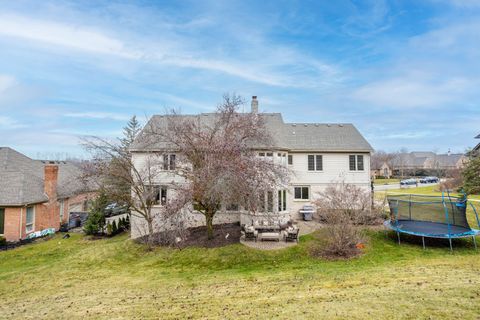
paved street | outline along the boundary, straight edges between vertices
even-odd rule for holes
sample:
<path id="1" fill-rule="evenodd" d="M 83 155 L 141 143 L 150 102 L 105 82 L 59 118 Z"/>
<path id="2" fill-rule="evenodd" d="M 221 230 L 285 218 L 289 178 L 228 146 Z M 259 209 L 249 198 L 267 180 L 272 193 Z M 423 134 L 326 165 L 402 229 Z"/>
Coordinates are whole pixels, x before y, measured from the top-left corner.
<path id="1" fill-rule="evenodd" d="M 398 183 L 396 184 L 378 185 L 374 185 L 374 191 L 381 191 L 404 188 L 407 189 L 413 188 L 417 188 L 417 186 L 416 185 L 400 186 L 400 184 Z M 439 184 L 437 183 L 432 183 L 420 184 L 419 182 L 418 187 L 425 187 Z"/>

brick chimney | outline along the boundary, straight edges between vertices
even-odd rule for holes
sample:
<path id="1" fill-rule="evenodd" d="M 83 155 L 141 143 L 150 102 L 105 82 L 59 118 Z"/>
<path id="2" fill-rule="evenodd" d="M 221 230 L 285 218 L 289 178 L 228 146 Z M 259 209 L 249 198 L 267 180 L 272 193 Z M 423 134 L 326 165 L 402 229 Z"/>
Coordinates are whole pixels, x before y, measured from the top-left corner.
<path id="1" fill-rule="evenodd" d="M 257 114 L 258 112 L 258 103 L 257 96 L 252 96 L 251 107 L 251 111 L 253 114 Z"/>
<path id="2" fill-rule="evenodd" d="M 58 172 L 58 165 L 54 164 L 46 164 L 44 168 L 44 191 L 47 196 L 48 196 L 49 200 L 50 201 L 55 200 L 57 196 L 57 192 Z"/>

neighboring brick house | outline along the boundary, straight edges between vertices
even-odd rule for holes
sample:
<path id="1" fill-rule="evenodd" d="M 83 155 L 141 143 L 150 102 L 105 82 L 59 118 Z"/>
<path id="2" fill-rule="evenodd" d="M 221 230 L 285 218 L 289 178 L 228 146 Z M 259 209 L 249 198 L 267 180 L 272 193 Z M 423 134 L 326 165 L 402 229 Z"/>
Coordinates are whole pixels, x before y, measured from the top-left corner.
<path id="1" fill-rule="evenodd" d="M 258 100 L 253 96 L 252 103 L 252 113 L 257 113 L 263 120 L 274 141 L 272 146 L 267 150 L 261 147 L 254 147 L 260 157 L 276 162 L 289 168 L 292 172 L 290 183 L 287 188 L 267 191 L 259 196 L 264 200 L 263 211 L 254 216 L 275 214 L 280 217 L 299 218 L 299 211 L 304 205 L 311 204 L 317 199 L 318 193 L 338 182 L 344 182 L 358 186 L 367 192 L 371 192 L 370 167 L 370 155 L 373 149 L 356 128 L 351 124 L 301 123 L 284 123 L 281 113 L 258 113 Z M 182 181 L 177 177 L 172 176 L 172 171 L 168 168 L 174 167 L 178 158 L 172 150 L 163 141 L 145 142 L 143 131 L 131 147 L 132 160 L 140 171 L 146 159 L 151 152 L 163 153 L 163 172 L 154 184 L 158 189 L 158 204 L 153 208 L 153 212 L 160 209 L 172 192 L 169 186 L 172 180 Z M 248 223 L 253 217 L 241 207 L 236 205 L 231 207 L 223 205 L 221 211 L 214 216 L 214 224 L 234 222 Z M 133 239 L 142 236 L 146 226 L 144 219 L 132 212 L 131 223 L 131 235 Z M 189 118 L 200 121 L 206 125 L 211 124 L 217 115 L 212 113 L 204 113 L 197 115 L 181 115 Z M 165 116 L 157 115 L 151 118 L 146 127 L 160 128 L 167 125 Z M 205 220 L 202 214 L 194 212 L 188 219 L 188 226 L 205 225 Z"/>
<path id="2" fill-rule="evenodd" d="M 34 160 L 8 147 L 0 147 L 0 236 L 4 237 L 9 241 L 17 241 L 25 238 L 29 233 L 43 230 L 47 228 L 54 228 L 58 230 L 61 224 L 68 222 L 70 211 L 85 211 L 86 202 L 94 195 L 91 183 L 88 187 L 81 181 L 81 170 L 71 163 L 63 161 L 46 161 Z"/>
<path id="3" fill-rule="evenodd" d="M 379 177 L 382 177 L 387 179 L 391 178 L 393 174 L 392 170 L 387 162 L 384 162 L 376 161 L 371 163 L 371 175 L 373 179 L 375 179 Z"/>

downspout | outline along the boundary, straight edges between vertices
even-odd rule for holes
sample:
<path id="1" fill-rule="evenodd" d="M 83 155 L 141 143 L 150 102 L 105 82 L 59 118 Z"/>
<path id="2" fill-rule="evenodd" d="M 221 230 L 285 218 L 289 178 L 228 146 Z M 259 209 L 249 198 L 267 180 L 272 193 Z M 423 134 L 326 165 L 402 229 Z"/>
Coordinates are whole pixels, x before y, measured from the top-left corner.
<path id="1" fill-rule="evenodd" d="M 23 208 L 24 208 L 22 205 L 21 210 L 20 218 L 19 231 L 19 238 L 21 241 L 22 237 L 22 230 L 23 214 Z"/>

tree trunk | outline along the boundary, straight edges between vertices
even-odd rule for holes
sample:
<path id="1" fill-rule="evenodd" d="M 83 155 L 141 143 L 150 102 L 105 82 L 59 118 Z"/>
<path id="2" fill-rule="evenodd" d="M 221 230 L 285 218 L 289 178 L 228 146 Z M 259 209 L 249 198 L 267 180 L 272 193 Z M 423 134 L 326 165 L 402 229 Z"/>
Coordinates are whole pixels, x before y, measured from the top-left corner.
<path id="1" fill-rule="evenodd" d="M 153 219 L 146 219 L 148 227 L 148 236 L 150 237 L 152 236 L 154 232 L 153 227 Z"/>
<path id="2" fill-rule="evenodd" d="M 205 215 L 206 219 L 207 234 L 207 238 L 210 240 L 214 238 L 213 231 L 213 219 L 214 213 L 207 211 Z"/>

